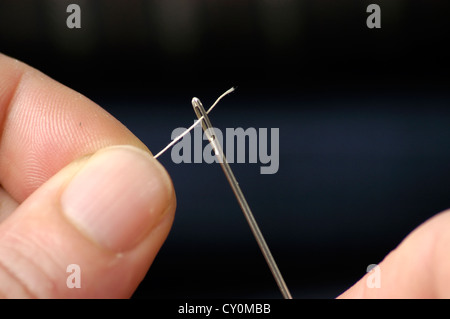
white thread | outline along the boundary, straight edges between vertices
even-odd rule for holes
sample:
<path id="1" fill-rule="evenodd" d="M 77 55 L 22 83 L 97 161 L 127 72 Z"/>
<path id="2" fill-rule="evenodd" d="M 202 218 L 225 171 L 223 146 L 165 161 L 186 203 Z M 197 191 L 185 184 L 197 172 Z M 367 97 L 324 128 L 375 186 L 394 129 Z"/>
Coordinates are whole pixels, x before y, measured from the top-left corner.
<path id="1" fill-rule="evenodd" d="M 178 142 L 182 138 L 193 129 L 202 121 L 204 117 L 202 116 L 192 125 L 185 131 L 173 140 L 164 148 L 157 154 L 153 157 L 156 159 L 161 155 L 168 149 Z M 232 87 L 221 95 L 208 110 L 206 113 L 209 114 L 210 112 L 217 104 L 222 98 L 235 90 L 235 87 Z"/>

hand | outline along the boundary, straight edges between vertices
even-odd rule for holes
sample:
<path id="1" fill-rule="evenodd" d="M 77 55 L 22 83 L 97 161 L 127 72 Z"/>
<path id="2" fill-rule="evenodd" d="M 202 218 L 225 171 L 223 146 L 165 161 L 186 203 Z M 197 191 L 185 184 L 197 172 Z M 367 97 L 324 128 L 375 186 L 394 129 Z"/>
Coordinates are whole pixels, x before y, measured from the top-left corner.
<path id="1" fill-rule="evenodd" d="M 379 265 L 377 276 L 379 276 L 378 285 L 369 284 L 373 278 L 368 278 L 376 273 L 368 273 L 352 287 L 339 297 L 342 298 L 450 298 L 450 255 L 449 251 L 450 243 L 450 209 L 433 217 L 413 231 L 397 248 L 387 255 Z"/>
<path id="2" fill-rule="evenodd" d="M 142 280 L 166 237 L 172 224 L 176 203 L 173 187 L 167 172 L 152 156 L 144 144 L 108 113 L 88 99 L 22 63 L 0 54 L 0 123 L 1 127 L 0 162 L 0 296 L 12 298 L 112 298 L 130 297 Z"/>

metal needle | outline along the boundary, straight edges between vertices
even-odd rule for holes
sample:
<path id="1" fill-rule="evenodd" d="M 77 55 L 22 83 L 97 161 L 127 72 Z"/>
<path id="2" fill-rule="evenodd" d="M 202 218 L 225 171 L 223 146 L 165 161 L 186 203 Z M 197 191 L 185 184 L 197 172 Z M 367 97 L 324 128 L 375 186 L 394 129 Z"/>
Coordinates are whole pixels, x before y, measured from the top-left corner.
<path id="1" fill-rule="evenodd" d="M 261 250 L 281 292 L 285 299 L 292 299 L 292 297 L 285 282 L 273 257 L 259 228 L 257 223 L 244 196 L 234 175 L 226 159 L 223 151 L 219 142 L 216 141 L 214 129 L 202 104 L 198 98 L 194 97 L 192 100 L 193 107 L 196 114 L 199 119 L 203 117 L 201 124 L 206 136 L 210 142 L 215 154 L 236 197 L 248 223 Z"/>

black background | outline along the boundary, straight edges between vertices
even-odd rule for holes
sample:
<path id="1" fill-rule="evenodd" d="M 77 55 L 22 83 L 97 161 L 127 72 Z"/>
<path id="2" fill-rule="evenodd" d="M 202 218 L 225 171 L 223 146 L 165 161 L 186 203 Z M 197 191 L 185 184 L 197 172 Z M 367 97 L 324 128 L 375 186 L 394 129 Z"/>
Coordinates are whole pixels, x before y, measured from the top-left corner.
<path id="1" fill-rule="evenodd" d="M 450 206 L 450 107 L 448 47 L 450 5 L 448 1 L 268 0 L 198 0 L 64 1 L 0 0 L 0 51 L 28 63 L 92 99 L 120 120 L 155 153 L 168 144 L 173 128 L 190 126 L 194 118 L 189 100 L 197 95 L 207 107 L 230 86 L 238 86 L 237 91 L 223 100 L 211 114 L 212 123 L 223 130 L 228 127 L 280 128 L 280 169 L 275 175 L 259 175 L 259 164 L 232 164 L 233 169 L 294 297 L 333 298 L 364 274 L 367 266 L 378 262 L 421 222 Z M 281 296 L 219 166 L 204 164 L 173 164 L 169 152 L 159 158 L 173 179 L 178 201 L 177 214 L 172 231 L 135 297 L 184 298 L 276 298 Z M 381 6 L 381 29 L 368 29 L 366 8 L 371 2 Z M 66 8 L 72 2 L 81 6 L 81 29 L 68 29 Z"/>

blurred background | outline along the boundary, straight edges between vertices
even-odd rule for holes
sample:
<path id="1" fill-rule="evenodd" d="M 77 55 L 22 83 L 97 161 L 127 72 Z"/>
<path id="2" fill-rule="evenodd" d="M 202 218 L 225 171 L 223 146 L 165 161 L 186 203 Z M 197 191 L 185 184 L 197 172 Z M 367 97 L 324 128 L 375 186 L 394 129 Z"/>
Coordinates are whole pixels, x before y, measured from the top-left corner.
<path id="1" fill-rule="evenodd" d="M 206 107 L 231 86 L 238 86 L 237 91 L 223 100 L 211 114 L 212 123 L 219 128 L 280 128 L 280 169 L 275 175 L 259 175 L 260 164 L 231 164 L 236 176 L 289 287 L 295 298 L 334 298 L 365 274 L 368 265 L 380 262 L 413 229 L 432 215 L 450 207 L 450 98 L 449 61 L 450 2 L 417 0 L 315 0 L 90 0 L 0 0 L 0 51 L 23 61 L 92 99 L 120 120 L 155 153 L 167 145 L 175 128 L 189 126 L 195 118 L 190 102 L 193 96 L 198 96 Z M 173 229 L 148 274 L 135 294 L 134 298 L 281 298 L 277 287 L 218 164 L 173 164 L 169 151 L 159 159 L 172 177 L 177 195 L 178 207 Z M 367 7 L 371 2 L 381 6 L 381 29 L 366 28 Z M 67 29 L 67 5 L 77 3 L 81 9 L 81 29 Z"/>

